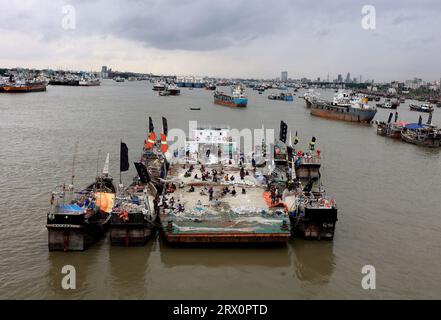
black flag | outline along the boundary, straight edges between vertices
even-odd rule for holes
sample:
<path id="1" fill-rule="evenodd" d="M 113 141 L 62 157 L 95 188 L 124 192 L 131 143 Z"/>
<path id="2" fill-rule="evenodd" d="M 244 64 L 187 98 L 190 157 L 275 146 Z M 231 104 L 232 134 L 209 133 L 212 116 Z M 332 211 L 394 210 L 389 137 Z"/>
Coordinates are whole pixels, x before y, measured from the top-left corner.
<path id="1" fill-rule="evenodd" d="M 430 112 L 429 117 L 427 123 L 429 125 L 433 124 L 432 123 L 432 118 L 433 114 L 434 113 Z"/>
<path id="2" fill-rule="evenodd" d="M 135 166 L 138 173 L 139 178 L 142 184 L 143 183 L 149 183 L 151 180 L 147 169 L 144 164 L 134 162 Z"/>
<path id="3" fill-rule="evenodd" d="M 303 191 L 308 193 L 311 192 L 311 191 L 313 187 L 313 181 L 311 178 L 309 181 L 303 190 Z"/>
<path id="4" fill-rule="evenodd" d="M 167 137 L 168 133 L 168 123 L 166 118 L 164 117 L 162 118 L 163 124 L 163 135 L 164 133 Z"/>
<path id="5" fill-rule="evenodd" d="M 418 124 L 421 125 L 422 125 L 422 122 L 423 120 L 421 115 L 419 118 L 419 120 Z"/>
<path id="6" fill-rule="evenodd" d="M 288 131 L 288 127 L 286 123 L 283 121 L 281 121 L 280 133 L 280 137 L 279 140 L 286 144 L 287 135 Z"/>
<path id="7" fill-rule="evenodd" d="M 396 113 L 395 111 L 395 124 L 398 120 L 398 116 L 399 116 L 397 111 Z"/>
<path id="8" fill-rule="evenodd" d="M 154 132 L 154 128 L 153 121 L 151 117 L 149 117 L 149 131 L 150 133 Z"/>
<path id="9" fill-rule="evenodd" d="M 128 152 L 128 148 L 126 144 L 122 142 L 121 143 L 120 162 L 120 172 L 124 172 L 128 171 L 130 166 L 129 163 Z"/>
<path id="10" fill-rule="evenodd" d="M 294 141 L 294 145 L 297 145 L 299 142 L 298 133 L 296 130 L 295 140 Z"/>
<path id="11" fill-rule="evenodd" d="M 388 121 L 388 124 L 390 124 L 392 120 L 393 116 L 393 113 L 390 113 Z"/>

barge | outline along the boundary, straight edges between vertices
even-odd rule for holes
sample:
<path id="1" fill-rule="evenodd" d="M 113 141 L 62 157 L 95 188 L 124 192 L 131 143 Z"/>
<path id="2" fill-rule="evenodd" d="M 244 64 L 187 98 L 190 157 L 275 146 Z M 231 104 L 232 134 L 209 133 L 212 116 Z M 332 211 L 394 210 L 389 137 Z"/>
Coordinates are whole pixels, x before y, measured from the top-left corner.
<path id="1" fill-rule="evenodd" d="M 267 188 L 265 173 L 252 166 L 245 164 L 243 157 L 239 155 L 236 149 L 236 143 L 228 128 L 198 128 L 187 142 L 185 156 L 175 156 L 170 167 L 160 209 L 160 220 L 162 227 L 162 235 L 167 242 L 172 244 L 231 243 L 286 243 L 291 235 L 290 221 L 286 208 L 274 206 L 268 203 Z"/>

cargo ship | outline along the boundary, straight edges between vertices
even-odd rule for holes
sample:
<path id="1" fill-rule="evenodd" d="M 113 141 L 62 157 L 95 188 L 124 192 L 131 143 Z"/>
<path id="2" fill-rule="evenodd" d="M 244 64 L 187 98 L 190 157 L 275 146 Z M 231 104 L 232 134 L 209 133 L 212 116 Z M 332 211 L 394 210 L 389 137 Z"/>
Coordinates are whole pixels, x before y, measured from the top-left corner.
<path id="1" fill-rule="evenodd" d="M 376 107 L 373 107 L 368 104 L 367 98 L 352 95 L 348 92 L 341 91 L 334 97 L 333 101 L 327 101 L 312 97 L 308 99 L 307 104 L 310 103 L 311 115 L 337 120 L 364 123 L 370 123 L 376 115 L 377 111 Z"/>
<path id="2" fill-rule="evenodd" d="M 233 107 L 242 108 L 247 107 L 248 102 L 248 98 L 247 97 L 244 93 L 244 88 L 240 85 L 239 85 L 232 89 L 232 94 L 226 94 L 222 92 L 216 91 L 214 94 L 214 103 L 216 104 Z"/>
<path id="3" fill-rule="evenodd" d="M 162 227 L 162 236 L 169 244 L 200 244 L 263 243 L 282 244 L 287 242 L 291 234 L 290 221 L 286 208 L 274 206 L 268 202 L 265 173 L 258 171 L 244 161 L 237 151 L 237 144 L 228 127 L 207 127 L 196 129 L 187 141 L 184 153 L 176 152 L 170 166 L 160 209 L 160 219 Z"/>
<path id="4" fill-rule="evenodd" d="M 75 190 L 73 183 L 67 188 L 65 184 L 58 186 L 52 194 L 50 202 L 50 209 L 47 215 L 48 245 L 50 251 L 84 251 L 99 239 L 103 237 L 109 225 L 112 210 L 116 193 L 116 189 L 113 183 L 113 179 L 109 174 L 109 156 L 107 156 L 106 162 L 102 174 L 90 185 L 86 188 L 78 191 Z"/>
<path id="5" fill-rule="evenodd" d="M 10 83 L 2 85 L 2 91 L 8 93 L 19 93 L 38 92 L 42 92 L 47 90 L 47 84 L 44 82 L 13 82 L 15 83 Z"/>

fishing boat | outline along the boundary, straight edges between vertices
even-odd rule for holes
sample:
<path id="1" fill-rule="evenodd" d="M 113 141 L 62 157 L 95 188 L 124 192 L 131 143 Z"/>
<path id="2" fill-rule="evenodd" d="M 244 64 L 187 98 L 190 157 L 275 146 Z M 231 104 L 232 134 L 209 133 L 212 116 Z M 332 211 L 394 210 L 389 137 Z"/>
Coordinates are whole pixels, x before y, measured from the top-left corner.
<path id="1" fill-rule="evenodd" d="M 79 81 L 79 86 L 88 86 L 86 87 L 93 86 L 100 86 L 101 84 L 99 78 L 86 76 Z"/>
<path id="2" fill-rule="evenodd" d="M 320 150 L 315 148 L 317 140 L 314 136 L 310 143 L 309 151 L 305 152 L 296 149 L 299 141 L 297 133 L 293 144 L 291 133 L 287 142 L 287 135 L 288 127 L 286 123 L 282 121 L 280 133 L 280 137 L 275 146 L 275 155 L 274 168 L 271 174 L 268 178 L 269 184 L 276 188 L 276 194 L 282 194 L 280 202 L 289 211 L 292 233 L 296 236 L 307 239 L 330 240 L 334 238 L 335 230 L 338 219 L 338 210 L 336 202 L 333 198 L 329 197 L 322 184 L 321 175 L 322 154 Z"/>
<path id="3" fill-rule="evenodd" d="M 166 86 L 166 91 L 168 91 L 170 96 L 176 96 L 180 95 L 181 91 L 178 86 L 173 83 Z"/>
<path id="4" fill-rule="evenodd" d="M 320 170 L 322 157 L 320 151 L 311 151 L 304 153 L 300 151 L 293 158 L 295 169 L 297 188 L 302 191 L 297 193 L 299 194 L 295 208 L 290 214 L 294 234 L 306 239 L 331 240 L 334 238 L 335 230 L 338 219 L 338 209 L 336 201 L 328 196 L 321 183 L 321 175 Z"/>
<path id="5" fill-rule="evenodd" d="M 222 92 L 216 91 L 214 94 L 214 103 L 216 104 L 233 107 L 242 108 L 247 107 L 248 102 L 248 98 L 247 97 L 244 93 L 244 88 L 240 85 L 238 85 L 232 89 L 232 94 L 226 94 Z"/>
<path id="6" fill-rule="evenodd" d="M 436 148 L 441 147 L 441 129 L 436 126 L 432 125 L 432 113 L 430 113 L 429 118 L 426 124 L 422 124 L 422 117 L 420 116 L 418 123 L 412 123 L 405 125 L 401 133 L 401 138 L 403 141 L 421 146 L 432 148 Z"/>
<path id="7" fill-rule="evenodd" d="M 265 196 L 266 182 L 263 172 L 253 171 L 253 167 L 245 162 L 237 148 L 237 142 L 228 127 L 205 127 L 195 129 L 187 141 L 185 149 L 176 153 L 170 166 L 164 194 L 160 208 L 160 219 L 162 227 L 162 236 L 169 244 L 256 243 L 286 243 L 290 236 L 290 225 L 288 213 L 284 208 L 269 205 Z"/>
<path id="8" fill-rule="evenodd" d="M 390 102 L 387 102 L 383 103 L 377 103 L 376 106 L 377 108 L 390 109 L 394 109 L 391 103 Z"/>
<path id="9" fill-rule="evenodd" d="M 193 111 L 199 111 L 202 109 L 199 107 L 190 107 L 190 110 Z"/>
<path id="10" fill-rule="evenodd" d="M 211 83 L 207 83 L 206 88 L 207 90 L 214 91 L 218 88 L 216 86 L 213 82 Z"/>
<path id="11" fill-rule="evenodd" d="M 411 111 L 415 111 L 419 112 L 430 113 L 434 111 L 434 106 L 428 103 L 427 103 L 419 105 L 412 104 L 411 103 L 409 107 Z"/>
<path id="12" fill-rule="evenodd" d="M 110 236 L 111 244 L 115 246 L 144 246 L 154 233 L 155 227 L 155 221 L 159 212 L 158 203 L 159 194 L 156 188 L 151 182 L 147 168 L 141 163 L 135 163 L 138 174 L 131 185 L 127 188 L 123 187 L 121 178 L 120 181 L 120 188 L 111 213 L 110 232 Z M 120 172 L 126 172 L 129 168 L 128 149 L 126 144 L 121 141 L 121 151 Z"/>
<path id="13" fill-rule="evenodd" d="M 166 83 L 162 81 L 158 81 L 154 83 L 152 90 L 155 91 L 165 91 L 166 89 Z"/>
<path id="14" fill-rule="evenodd" d="M 111 215 L 110 236 L 111 244 L 115 246 L 140 246 L 145 245 L 150 238 L 154 235 L 154 231 L 156 227 L 155 221 L 158 213 L 158 210 L 155 199 L 157 199 L 158 195 L 157 191 L 151 183 L 147 185 L 139 181 L 140 183 L 135 183 L 129 187 L 120 192 L 117 197 Z"/>
<path id="15" fill-rule="evenodd" d="M 387 122 L 380 122 L 378 121 L 376 122 L 377 126 L 377 134 L 381 136 L 384 136 L 396 139 L 400 139 L 401 137 L 401 133 L 404 127 L 404 126 L 408 124 L 407 122 L 399 121 L 398 120 L 398 114 L 396 111 L 395 115 L 395 119 L 393 123 L 392 121 L 394 114 L 390 112 L 389 118 Z"/>
<path id="16" fill-rule="evenodd" d="M 290 102 L 294 101 L 294 96 L 290 93 L 282 93 L 278 95 L 272 94 L 268 96 L 268 99 L 271 100 L 285 101 Z"/>
<path id="17" fill-rule="evenodd" d="M 42 92 L 47 90 L 47 84 L 44 82 L 38 82 L 30 81 L 32 82 L 24 81 L 16 81 L 16 82 L 4 84 L 2 87 L 2 90 L 7 93 L 19 93 L 38 92 Z"/>
<path id="18" fill-rule="evenodd" d="M 108 154 L 102 174 L 96 178 L 94 182 L 84 189 L 77 191 L 74 187 L 73 180 L 74 174 L 72 174 L 72 184 L 67 187 L 65 184 L 58 186 L 51 196 L 51 203 L 49 211 L 47 215 L 48 245 L 50 251 L 81 251 L 85 250 L 95 242 L 104 236 L 110 221 L 110 214 L 115 200 L 116 189 L 113 183 L 113 179 L 109 174 L 109 156 Z"/>
<path id="19" fill-rule="evenodd" d="M 117 76 L 119 77 L 114 78 L 114 81 L 118 83 L 122 83 L 125 82 L 125 78 L 121 77 Z"/>
<path id="20" fill-rule="evenodd" d="M 316 97 L 309 98 L 307 102 L 311 103 L 311 115 L 337 120 L 364 123 L 370 123 L 376 115 L 377 111 L 376 107 L 370 106 L 366 98 L 361 96 L 353 95 L 350 92 L 341 91 L 334 97 L 333 101 L 327 101 L 319 99 Z"/>

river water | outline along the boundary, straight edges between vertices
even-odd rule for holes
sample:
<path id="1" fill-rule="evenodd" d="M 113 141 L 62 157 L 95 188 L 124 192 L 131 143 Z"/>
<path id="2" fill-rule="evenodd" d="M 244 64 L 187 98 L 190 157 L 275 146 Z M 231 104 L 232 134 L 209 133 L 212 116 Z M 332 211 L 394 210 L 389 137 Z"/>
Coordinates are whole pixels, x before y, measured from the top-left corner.
<path id="1" fill-rule="evenodd" d="M 47 92 L 15 95 L 0 94 L 0 298 L 19 299 L 117 299 L 346 299 L 441 298 L 441 183 L 441 150 L 430 150 L 377 136 L 374 127 L 311 117 L 301 98 L 292 103 L 270 101 L 264 96 L 247 89 L 250 100 L 246 111 L 214 105 L 211 91 L 184 89 L 180 97 L 158 97 L 146 82 L 117 83 L 105 80 L 101 87 L 49 87 Z M 100 168 L 108 151 L 111 156 L 111 172 L 118 177 L 119 142 L 121 138 L 129 145 L 131 161 L 139 159 L 145 134 L 148 115 L 152 116 L 159 129 L 161 116 L 167 116 L 170 128 L 188 129 L 188 121 L 195 120 L 202 124 L 228 125 L 232 128 L 261 128 L 262 123 L 278 132 L 280 120 L 286 121 L 293 132 L 298 131 L 304 147 L 314 135 L 324 156 L 323 182 L 329 194 L 335 197 L 339 206 L 339 219 L 334 242 L 311 242 L 295 239 L 282 248 L 172 248 L 155 239 L 142 248 L 114 248 L 106 238 L 82 253 L 48 253 L 47 246 L 46 216 L 51 190 L 60 183 L 69 182 L 74 146 L 79 141 L 75 184 L 82 187 L 95 178 L 98 152 Z M 65 291 L 61 287 L 63 265 L 72 265 L 76 268 L 77 290 Z M 365 291 L 362 287 L 362 268 L 370 264 L 376 269 L 376 290 Z M 400 119 L 417 122 L 419 113 L 409 111 L 407 105 L 399 107 Z M 386 120 L 390 111 L 380 109 L 375 119 Z M 434 124 L 441 124 L 441 109 L 434 112 Z M 124 180 L 129 181 L 135 173 L 132 165 Z M 322 97 L 332 97 L 333 91 L 322 91 Z M 189 111 L 189 107 L 202 107 L 201 111 Z"/>

